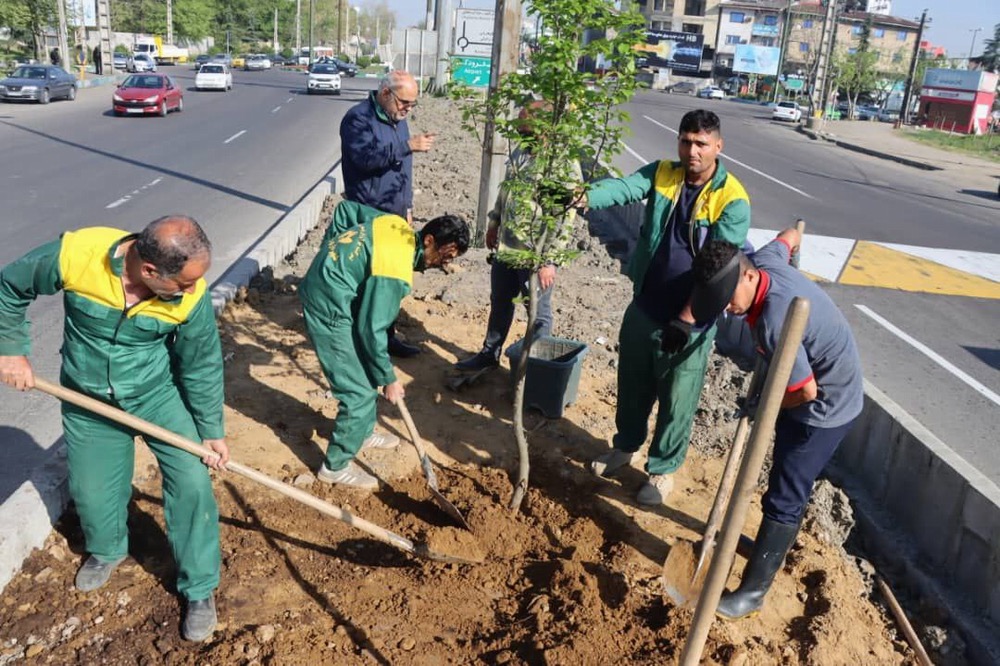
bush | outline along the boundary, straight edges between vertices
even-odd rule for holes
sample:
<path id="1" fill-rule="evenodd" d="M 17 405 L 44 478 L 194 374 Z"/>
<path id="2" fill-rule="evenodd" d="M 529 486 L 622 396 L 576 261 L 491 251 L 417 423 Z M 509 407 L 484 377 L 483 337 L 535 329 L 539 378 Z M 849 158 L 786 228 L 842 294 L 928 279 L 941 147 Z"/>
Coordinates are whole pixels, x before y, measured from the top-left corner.
<path id="1" fill-rule="evenodd" d="M 370 59 L 370 63 L 373 64 L 379 64 L 382 62 L 380 57 L 377 52 L 373 53 Z"/>
<path id="2" fill-rule="evenodd" d="M 371 58 L 367 56 L 360 56 L 357 60 L 357 66 L 361 69 L 367 68 L 371 63 Z"/>

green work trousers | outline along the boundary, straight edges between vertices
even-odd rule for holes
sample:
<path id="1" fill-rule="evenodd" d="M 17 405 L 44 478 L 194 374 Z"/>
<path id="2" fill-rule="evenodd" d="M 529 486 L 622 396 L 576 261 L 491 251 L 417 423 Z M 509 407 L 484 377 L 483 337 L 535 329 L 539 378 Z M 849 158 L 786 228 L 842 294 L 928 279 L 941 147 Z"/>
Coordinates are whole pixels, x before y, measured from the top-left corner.
<path id="1" fill-rule="evenodd" d="M 101 561 L 109 562 L 124 557 L 128 552 L 127 509 L 131 497 L 134 462 L 134 437 L 138 432 L 69 403 L 62 403 L 62 418 L 68 455 L 69 487 L 83 528 L 87 551 Z M 198 457 L 148 436 L 143 436 L 158 461 L 163 480 L 162 487 L 167 534 L 178 570 L 177 591 L 188 600 L 207 599 L 219 584 L 220 572 L 219 516 L 208 469 Z M 175 386 L 170 385 L 142 398 L 112 405 L 194 441 L 201 442 L 193 420 Z"/>
<path id="2" fill-rule="evenodd" d="M 633 301 L 625 312 L 619 338 L 618 392 L 616 414 L 616 432 L 612 446 L 624 452 L 634 453 L 643 445 L 648 433 L 648 421 L 654 402 L 659 402 L 653 437 L 650 445 L 646 469 L 649 474 L 667 474 L 675 472 L 685 460 L 693 421 L 704 381 L 708 358 L 716 330 L 714 324 L 709 330 L 694 334 L 685 348 L 676 354 L 661 352 L 662 326 L 650 320 Z"/>
<path id="3" fill-rule="evenodd" d="M 330 322 L 314 315 L 306 308 L 304 314 L 307 330 L 317 354 L 322 370 L 330 385 L 332 393 L 339 403 L 338 410 L 328 448 L 325 463 L 328 469 L 335 471 L 343 469 L 356 456 L 366 438 L 373 433 L 376 420 L 376 404 L 378 393 L 361 360 L 363 352 L 352 322 L 346 319 Z"/>

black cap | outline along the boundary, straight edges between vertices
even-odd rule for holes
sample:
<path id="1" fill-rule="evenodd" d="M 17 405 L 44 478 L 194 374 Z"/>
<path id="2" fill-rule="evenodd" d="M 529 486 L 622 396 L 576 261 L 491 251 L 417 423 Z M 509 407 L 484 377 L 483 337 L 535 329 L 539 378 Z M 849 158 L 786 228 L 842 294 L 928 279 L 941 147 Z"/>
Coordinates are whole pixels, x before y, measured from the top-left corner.
<path id="1" fill-rule="evenodd" d="M 732 298 L 740 278 L 740 260 L 741 252 L 737 252 L 727 264 L 708 280 L 703 282 L 695 282 L 692 293 L 691 302 L 692 314 L 696 322 L 703 323 L 712 321 L 725 310 Z"/>

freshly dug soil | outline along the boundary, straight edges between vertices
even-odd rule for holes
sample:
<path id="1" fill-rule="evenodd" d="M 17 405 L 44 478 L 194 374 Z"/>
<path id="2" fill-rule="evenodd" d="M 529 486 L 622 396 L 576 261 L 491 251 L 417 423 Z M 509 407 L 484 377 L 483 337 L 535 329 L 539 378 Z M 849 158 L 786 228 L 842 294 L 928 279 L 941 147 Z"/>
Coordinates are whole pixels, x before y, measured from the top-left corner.
<path id="1" fill-rule="evenodd" d="M 613 481 L 592 477 L 584 464 L 607 447 L 614 425 L 618 328 L 631 285 L 606 246 L 581 230 L 577 239 L 583 255 L 557 275 L 554 333 L 589 345 L 576 402 L 556 421 L 531 411 L 526 418 L 531 448 L 531 487 L 519 514 L 507 510 L 517 458 L 511 427 L 511 388 L 507 368 L 496 369 L 460 393 L 446 389 L 452 363 L 478 350 L 485 331 L 490 283 L 484 250 L 471 250 L 447 275 L 435 270 L 419 277 L 403 309 L 399 330 L 424 353 L 398 363 L 410 410 L 438 470 L 440 491 L 465 514 L 473 532 L 459 531 L 432 501 L 398 411 L 380 401 L 380 428 L 401 435 L 398 451 L 364 451 L 359 459 L 385 482 L 373 495 L 327 486 L 315 481 L 336 410 L 305 333 L 295 287 L 315 253 L 322 230 L 311 235 L 289 261 L 262 276 L 220 320 L 226 362 L 227 428 L 233 459 L 296 486 L 428 548 L 485 561 L 477 565 L 444 564 L 404 554 L 358 530 L 231 473 L 214 473 L 222 520 L 222 582 L 217 594 L 220 626 L 210 642 L 191 645 L 180 638 L 181 605 L 174 591 L 175 570 L 164 532 L 159 472 L 150 453 L 138 446 L 134 500 L 130 508 L 131 555 L 102 590 L 84 595 L 73 590 L 73 578 L 84 554 L 78 520 L 71 509 L 0 597 L 0 665 L 21 662 L 60 664 L 664 664 L 677 659 L 693 615 L 672 606 L 661 588 L 661 565 L 677 539 L 697 540 L 714 497 L 726 450 L 735 430 L 736 397 L 745 389 L 746 375 L 727 360 L 714 357 L 695 426 L 693 446 L 667 507 L 638 508 L 633 496 L 644 479 L 641 459 Z M 841 545 L 850 526 L 842 511 L 812 513 L 759 615 L 738 623 L 716 622 L 708 638 L 704 664 L 910 664 L 914 659 L 856 567 L 844 557 Z M 459 129 L 458 112 L 443 100 L 427 99 L 412 122 L 414 131 L 439 132 L 434 152 L 415 158 L 417 220 L 452 211 L 472 219 L 478 185 L 479 155 L 473 140 Z M 744 533 L 753 537 L 760 516 L 756 502 Z M 834 490 L 824 491 L 826 507 L 845 505 Z M 521 313 L 509 343 L 524 333 Z M 744 561 L 738 557 L 730 585 L 736 584 Z"/>

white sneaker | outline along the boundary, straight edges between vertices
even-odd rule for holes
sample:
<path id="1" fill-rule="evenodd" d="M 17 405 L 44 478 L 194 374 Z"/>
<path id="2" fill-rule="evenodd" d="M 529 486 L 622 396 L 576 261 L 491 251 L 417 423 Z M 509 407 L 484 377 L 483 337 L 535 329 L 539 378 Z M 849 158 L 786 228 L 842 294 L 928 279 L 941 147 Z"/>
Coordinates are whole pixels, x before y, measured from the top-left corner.
<path id="1" fill-rule="evenodd" d="M 366 472 L 351 460 L 345 468 L 335 471 L 328 469 L 325 461 L 317 473 L 317 478 L 322 482 L 330 484 L 337 484 L 359 489 L 368 490 L 376 490 L 379 484 L 378 479 Z"/>
<path id="2" fill-rule="evenodd" d="M 633 455 L 632 453 L 628 453 L 612 448 L 612 449 L 594 459 L 589 466 L 592 472 L 598 476 L 609 477 L 623 467 L 630 463 Z"/>
<path id="3" fill-rule="evenodd" d="M 653 506 L 664 504 L 674 485 L 673 474 L 663 474 L 661 475 L 650 475 L 648 480 L 640 489 L 637 494 L 637 502 L 642 505 Z"/>
<path id="4" fill-rule="evenodd" d="M 362 449 L 374 449 L 383 450 L 394 449 L 398 447 L 400 440 L 397 436 L 392 434 L 375 432 L 363 441 Z"/>

